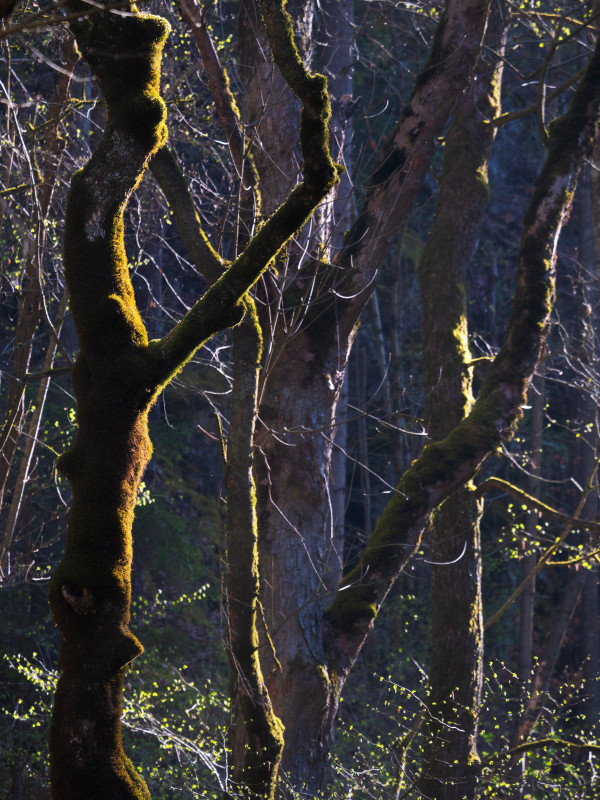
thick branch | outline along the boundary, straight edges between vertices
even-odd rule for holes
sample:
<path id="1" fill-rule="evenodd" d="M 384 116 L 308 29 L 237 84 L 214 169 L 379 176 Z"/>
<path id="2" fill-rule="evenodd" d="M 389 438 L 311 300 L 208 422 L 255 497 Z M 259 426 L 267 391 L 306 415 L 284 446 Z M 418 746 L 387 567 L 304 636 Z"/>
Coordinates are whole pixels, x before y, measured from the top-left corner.
<path id="1" fill-rule="evenodd" d="M 345 267 L 337 286 L 343 299 L 340 304 L 342 310 L 334 323 L 349 331 L 353 328 L 374 287 L 377 273 L 389 248 L 392 237 L 405 223 L 428 170 L 437 139 L 442 133 L 452 109 L 465 86 L 476 64 L 486 27 L 488 8 L 487 0 L 448 0 L 440 20 L 427 64 L 417 78 L 410 101 L 402 113 L 389 142 L 379 155 L 378 164 L 371 177 L 367 202 L 346 235 L 345 249 L 340 252 L 339 263 Z"/>
<path id="2" fill-rule="evenodd" d="M 511 436 L 526 397 L 526 392 L 546 338 L 554 293 L 554 270 L 557 241 L 570 208 L 577 175 L 585 157 L 590 154 L 597 128 L 598 103 L 600 98 L 600 46 L 597 46 L 567 114 L 551 127 L 548 157 L 536 185 L 533 198 L 525 218 L 517 269 L 517 286 L 505 343 L 492 365 L 476 402 L 468 416 L 442 441 L 428 445 L 399 482 L 396 493 L 382 514 L 358 565 L 344 580 L 329 611 L 332 656 L 346 669 L 352 663 L 377 614 L 380 605 L 417 546 L 433 511 L 456 488 L 470 479 L 490 453 Z"/>
<path id="3" fill-rule="evenodd" d="M 302 227 L 337 180 L 337 170 L 330 157 L 328 146 L 328 128 L 330 109 L 326 79 L 320 75 L 311 75 L 304 66 L 293 43 L 293 34 L 288 14 L 278 4 L 268 0 L 263 7 L 275 61 L 293 90 L 302 102 L 300 145 L 304 161 L 302 182 L 297 185 L 283 205 L 270 217 L 227 271 L 163 339 L 153 344 L 153 356 L 155 360 L 155 379 L 157 388 L 183 365 L 206 339 L 219 330 L 237 324 L 243 314 L 242 299 L 293 234 Z"/>
<path id="4" fill-rule="evenodd" d="M 140 180 L 149 158 L 166 138 L 166 109 L 159 95 L 160 59 L 163 45 L 169 30 L 167 22 L 157 17 L 143 16 L 121 17 L 117 27 L 112 14 L 105 14 L 93 24 L 84 21 L 73 24 L 79 48 L 97 76 L 108 107 L 108 122 L 101 142 L 86 166 L 73 177 L 67 205 L 64 249 L 65 273 L 71 299 L 71 308 L 82 351 L 100 349 L 114 358 L 116 350 L 147 345 L 147 333 L 136 307 L 128 269 L 123 236 L 123 208 Z"/>

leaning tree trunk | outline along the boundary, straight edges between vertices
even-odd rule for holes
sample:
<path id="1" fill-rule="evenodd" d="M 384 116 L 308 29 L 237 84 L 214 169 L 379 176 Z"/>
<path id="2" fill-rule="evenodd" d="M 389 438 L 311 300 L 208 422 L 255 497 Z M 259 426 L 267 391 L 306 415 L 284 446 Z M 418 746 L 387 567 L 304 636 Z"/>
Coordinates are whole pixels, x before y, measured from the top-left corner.
<path id="1" fill-rule="evenodd" d="M 419 268 L 422 315 L 423 366 L 425 395 L 425 423 L 430 440 L 442 440 L 469 412 L 473 402 L 465 287 L 466 270 L 475 249 L 488 200 L 488 158 L 496 132 L 490 122 L 499 112 L 503 52 L 507 33 L 508 11 L 492 5 L 485 42 L 491 52 L 501 56 L 493 62 L 481 61 L 475 76 L 460 99 L 447 138 L 436 213 Z M 428 708 L 432 714 L 425 719 L 425 762 L 421 787 L 426 796 L 440 800 L 461 800 L 474 796 L 479 760 L 476 741 L 482 684 L 483 652 L 480 522 L 483 502 L 475 496 L 471 482 L 450 495 L 434 515 L 429 532 L 429 554 L 431 562 L 431 649 Z"/>

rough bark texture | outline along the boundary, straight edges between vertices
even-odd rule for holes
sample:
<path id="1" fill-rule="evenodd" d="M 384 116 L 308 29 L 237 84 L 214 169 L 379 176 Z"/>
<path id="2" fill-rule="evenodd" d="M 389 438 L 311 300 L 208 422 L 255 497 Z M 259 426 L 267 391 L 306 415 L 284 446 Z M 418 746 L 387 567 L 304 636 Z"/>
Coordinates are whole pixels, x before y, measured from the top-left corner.
<path id="1" fill-rule="evenodd" d="M 486 28 L 488 9 L 487 0 L 448 0 L 442 13 L 427 63 L 418 76 L 409 102 L 403 111 L 387 144 L 379 155 L 379 165 L 371 175 L 367 201 L 346 236 L 346 245 L 337 262 L 344 267 L 335 284 L 346 299 L 338 304 L 335 329 L 331 324 L 331 335 L 338 330 L 345 336 L 353 328 L 375 285 L 376 277 L 395 233 L 404 225 L 429 167 L 437 139 L 442 133 L 451 111 L 475 67 Z"/>
<path id="2" fill-rule="evenodd" d="M 296 183 L 300 170 L 299 150 L 298 101 L 270 55 L 271 48 L 265 27 L 261 19 L 261 6 L 256 0 L 244 0 L 240 5 L 239 26 L 241 74 L 245 90 L 239 109 L 259 176 L 266 214 L 270 214 Z M 311 39 L 312 21 L 312 10 L 307 0 L 291 0 L 286 7 L 292 21 L 300 56 L 305 60 Z"/>
<path id="3" fill-rule="evenodd" d="M 473 400 L 464 282 L 468 265 L 475 250 L 489 195 L 487 162 L 496 131 L 490 123 L 499 111 L 502 62 L 499 58 L 490 65 L 483 61 L 459 102 L 447 138 L 436 213 L 419 269 L 421 297 L 425 404 L 424 419 L 430 440 L 441 440 L 469 413 Z M 429 716 L 425 724 L 426 737 L 424 775 L 421 785 L 423 793 L 438 800 L 458 800 L 473 797 L 479 763 L 476 744 L 483 670 L 483 620 L 482 616 L 480 520 L 483 505 L 469 484 L 452 493 L 434 515 L 429 530 L 429 550 L 431 563 L 431 655 L 429 675 Z M 485 41 L 491 52 L 504 54 L 508 12 L 493 5 Z"/>
<path id="4" fill-rule="evenodd" d="M 261 588 L 264 623 L 261 627 L 261 662 L 274 709 L 285 725 L 285 749 L 282 762 L 283 780 L 311 787 L 321 780 L 330 746 L 331 725 L 323 722 L 329 700 L 322 675 L 318 622 L 322 614 L 324 576 L 329 572 L 339 579 L 339 544 L 334 544 L 329 492 L 329 467 L 336 391 L 329 389 L 328 374 L 336 381 L 340 358 L 326 364 L 314 355 L 320 345 L 302 328 L 302 300 L 323 264 L 313 258 L 305 260 L 302 272 L 297 272 L 299 249 L 289 248 L 289 271 L 282 259 L 278 279 L 271 277 L 259 293 L 259 311 L 265 339 L 265 355 L 261 385 L 260 424 L 257 434 L 257 486 Z M 296 146 L 295 100 L 274 70 L 263 41 L 265 37 L 253 4 L 244 2 L 241 9 L 243 74 L 246 90 L 241 109 L 253 147 L 266 211 L 276 204 L 298 172 L 299 164 Z M 313 17 L 310 4 L 297 2 L 288 5 L 299 39 L 299 51 L 305 56 Z M 328 242 L 328 224 L 317 233 L 321 241 Z M 304 246 L 310 236 L 305 230 L 301 235 Z M 325 741 L 319 741 L 324 726 Z"/>
<path id="5" fill-rule="evenodd" d="M 271 377 L 261 405 L 261 419 L 266 425 L 257 435 L 259 482 L 259 528 L 261 532 L 261 569 L 265 617 L 281 667 L 265 652 L 265 674 L 273 702 L 286 727 L 286 747 L 282 766 L 294 786 L 304 786 L 310 791 L 320 788 L 330 747 L 335 703 L 328 681 L 321 638 L 323 608 L 340 575 L 328 573 L 328 566 L 336 559 L 332 517 L 329 504 L 324 503 L 329 491 L 329 466 L 336 391 L 328 386 L 326 374 L 337 377 L 338 361 L 322 362 L 317 344 L 307 331 L 296 332 L 293 345 L 294 361 L 290 357 L 290 348 L 278 363 L 275 380 Z"/>
<path id="6" fill-rule="evenodd" d="M 126 665 L 143 650 L 129 629 L 130 577 L 132 550 L 131 529 L 139 479 L 152 451 L 147 431 L 147 384 L 140 379 L 140 352 L 147 347 L 146 332 L 135 307 L 123 243 L 122 209 L 140 178 L 150 154 L 165 140 L 165 108 L 158 94 L 161 52 L 169 25 L 154 17 L 104 15 L 74 26 L 80 50 L 96 72 L 109 107 L 109 118 L 105 136 L 87 166 L 73 178 L 67 209 L 65 241 L 65 269 L 81 350 L 72 376 L 77 403 L 78 435 L 73 449 L 61 457 L 59 467 L 73 485 L 73 501 L 64 556 L 51 581 L 49 596 L 51 608 L 62 637 L 59 659 L 61 674 L 56 692 L 51 733 L 51 796 L 57 800 L 79 800 L 83 797 L 137 800 L 150 797 L 147 788 L 122 749 L 120 721 L 123 677 Z"/>

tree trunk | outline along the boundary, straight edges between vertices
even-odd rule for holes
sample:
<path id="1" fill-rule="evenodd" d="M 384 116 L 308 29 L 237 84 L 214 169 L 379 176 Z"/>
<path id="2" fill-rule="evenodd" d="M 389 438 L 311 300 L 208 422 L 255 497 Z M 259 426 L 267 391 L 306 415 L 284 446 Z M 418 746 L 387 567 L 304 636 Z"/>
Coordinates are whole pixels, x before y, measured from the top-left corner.
<path id="1" fill-rule="evenodd" d="M 259 608 L 258 530 L 256 516 L 256 498 L 253 474 L 253 449 L 258 380 L 262 345 L 262 338 L 255 306 L 249 302 L 245 320 L 234 330 L 234 364 L 231 415 L 228 438 L 226 480 L 228 509 L 227 516 L 228 551 L 227 568 L 227 619 L 229 630 L 229 655 L 231 667 L 231 698 L 234 705 L 230 738 L 232 748 L 233 786 L 247 789 L 253 795 L 260 797 L 273 796 L 284 742 L 282 724 L 273 712 L 271 699 L 264 683 L 258 645 L 257 619 Z"/>
<path id="2" fill-rule="evenodd" d="M 165 136 L 164 107 L 159 97 L 160 54 L 169 26 L 157 17 L 98 15 L 91 24 L 85 21 L 73 25 L 79 47 L 96 72 L 109 107 L 109 120 L 104 138 L 87 166 L 73 178 L 66 212 L 65 269 L 80 349 L 72 377 L 77 404 L 78 433 L 74 448 L 59 459 L 59 468 L 72 483 L 73 497 L 64 556 L 52 579 L 49 592 L 50 607 L 62 637 L 59 659 L 61 672 L 55 697 L 50 741 L 52 797 L 58 800 L 104 799 L 137 800 L 150 797 L 144 782 L 122 750 L 120 723 L 122 688 L 126 665 L 142 652 L 141 645 L 129 629 L 132 549 L 131 531 L 139 481 L 152 451 L 147 431 L 148 387 L 141 370 L 141 350 L 148 346 L 146 332 L 135 307 L 123 243 L 122 209 L 142 174 L 149 156 Z"/>
<path id="3" fill-rule="evenodd" d="M 500 57 L 491 64 L 482 61 L 473 80 L 460 99 L 448 134 L 435 217 L 419 269 L 421 294 L 425 407 L 425 423 L 430 440 L 441 440 L 469 413 L 473 400 L 464 280 L 479 234 L 489 195 L 487 163 L 495 132 L 488 121 L 498 115 L 502 69 Z M 452 494 L 434 514 L 428 537 L 431 566 L 431 659 L 429 677 L 429 705 L 431 716 L 427 719 L 423 792 L 436 800 L 460 800 L 474 796 L 479 760 L 476 743 L 483 671 L 483 621 L 482 617 L 480 521 L 482 507 L 470 483 Z M 493 5 L 485 41 L 491 52 L 503 54 L 509 12 Z"/>
<path id="4" fill-rule="evenodd" d="M 74 447 L 59 459 L 59 467 L 73 485 L 73 498 L 64 557 L 52 578 L 49 593 L 50 605 L 62 638 L 59 659 L 61 672 L 56 693 L 51 732 L 51 797 L 62 800 L 138 800 L 150 797 L 145 784 L 122 750 L 120 721 L 123 680 L 126 665 L 141 652 L 141 645 L 129 629 L 133 514 L 142 473 L 151 453 L 147 427 L 148 411 L 157 395 L 208 338 L 220 330 L 239 323 L 247 307 L 246 294 L 294 232 L 303 225 L 338 178 L 327 149 L 328 108 L 325 79 L 310 75 L 299 61 L 289 32 L 288 21 L 280 3 L 264 0 L 263 11 L 276 63 L 302 103 L 303 179 L 232 264 L 228 265 L 203 241 L 202 253 L 212 274 L 221 275 L 194 306 L 161 340 L 150 342 L 135 303 L 124 247 L 123 211 L 148 162 L 166 140 L 165 107 L 159 95 L 161 49 L 170 28 L 162 18 L 138 14 L 133 5 L 127 14 L 114 15 L 109 11 L 72 23 L 80 50 L 96 74 L 109 110 L 104 137 L 87 165 L 72 180 L 66 213 L 65 270 L 80 350 L 72 375 L 77 407 L 78 434 Z M 265 726 L 252 725 L 253 704 L 246 704 L 246 725 L 255 737 L 257 752 L 274 760 L 273 737 L 277 740 L 277 721 L 271 717 Z M 242 630 L 235 664 L 252 670 L 256 660 L 255 606 L 248 629 Z M 252 774 L 251 792 L 269 796 L 274 768 L 263 763 Z M 167 156 L 166 181 L 179 186 L 181 175 L 170 170 Z M 252 508 L 252 482 L 246 481 L 246 508 Z"/>
<path id="5" fill-rule="evenodd" d="M 261 596 L 268 632 L 274 644 L 274 653 L 265 641 L 262 646 L 263 670 L 273 705 L 286 730 L 282 768 L 291 785 L 313 793 L 322 789 L 341 685 L 331 673 L 324 651 L 323 610 L 330 601 L 339 575 L 331 566 L 339 557 L 330 493 L 331 441 L 337 418 L 337 404 L 359 316 L 374 288 L 374 280 L 393 233 L 405 219 L 433 151 L 433 142 L 443 127 L 462 81 L 472 68 L 485 25 L 485 4 L 472 0 L 451 2 L 440 27 L 432 55 L 411 101 L 418 112 L 406 111 L 397 129 L 396 147 L 404 150 L 408 176 L 403 169 L 404 160 L 398 154 L 382 155 L 388 166 L 376 170 L 368 217 L 362 214 L 350 237 L 353 245 L 340 251 L 334 269 L 317 259 L 306 262 L 300 275 L 291 270 L 282 294 L 270 298 L 271 315 L 263 326 L 266 353 L 259 415 L 262 426 L 257 432 L 258 507 Z M 266 122 L 258 131 L 268 154 L 282 148 L 288 126 Z M 289 179 L 288 160 L 283 161 L 282 175 L 269 177 L 268 167 L 257 152 L 256 160 L 264 187 Z M 248 83 L 246 119 L 258 118 L 248 113 L 256 93 Z M 335 291 L 344 285 L 352 299 L 340 299 Z M 427 107 L 425 130 L 420 125 L 421 112 Z M 252 75 L 270 69 L 259 62 Z M 344 110 L 343 95 L 338 95 L 340 117 Z M 344 21 L 348 39 L 352 34 L 351 23 Z M 322 11 L 331 24 L 331 7 Z M 279 105 L 280 112 L 287 120 L 286 105 Z M 243 63 L 255 64 L 244 51 Z M 349 60 L 350 48 L 347 39 L 343 46 Z M 419 132 L 417 137 L 408 134 L 416 125 Z M 432 66 L 444 61 L 444 72 Z M 306 26 L 303 10 L 299 27 Z M 360 270 L 348 266 L 361 263 Z M 269 135 L 277 135 L 272 144 Z"/>
<path id="6" fill-rule="evenodd" d="M 260 392 L 259 427 L 256 435 L 257 495 L 262 610 L 261 659 L 267 687 L 276 713 L 285 726 L 285 747 L 282 762 L 283 781 L 312 790 L 320 789 L 331 744 L 333 711 L 324 676 L 320 624 L 327 595 L 339 582 L 343 545 L 338 534 L 341 528 L 330 478 L 332 440 L 336 433 L 335 405 L 341 389 L 349 342 L 341 341 L 342 351 L 321 355 L 318 326 L 298 325 L 293 316 L 302 310 L 302 297 L 316 277 L 316 295 L 323 263 L 315 258 L 304 259 L 303 269 L 296 274 L 301 251 L 290 247 L 287 264 L 279 265 L 282 278 L 278 287 L 270 277 L 260 297 L 259 311 L 266 343 Z M 245 91 L 242 112 L 246 122 L 258 120 L 249 133 L 257 138 L 254 153 L 267 215 L 296 179 L 299 164 L 296 152 L 296 102 L 265 56 L 264 35 L 252 2 L 242 5 L 242 57 Z M 319 229 L 301 233 L 303 247 L 310 250 L 322 241 L 325 254 L 336 247 L 335 223 L 348 212 L 336 200 L 344 190 L 348 204 L 349 181 L 345 176 L 321 208 Z M 348 38 L 353 32 L 349 22 L 344 31 L 337 30 L 337 47 L 332 56 L 336 70 L 323 70 L 333 78 L 333 96 L 340 92 L 339 71 L 352 68 Z M 312 4 L 304 2 L 288 3 L 299 38 L 299 51 L 307 58 L 312 26 Z M 332 125 L 338 150 L 349 146 L 342 129 L 343 104 L 334 102 Z M 344 462 L 337 471 L 339 485 Z"/>

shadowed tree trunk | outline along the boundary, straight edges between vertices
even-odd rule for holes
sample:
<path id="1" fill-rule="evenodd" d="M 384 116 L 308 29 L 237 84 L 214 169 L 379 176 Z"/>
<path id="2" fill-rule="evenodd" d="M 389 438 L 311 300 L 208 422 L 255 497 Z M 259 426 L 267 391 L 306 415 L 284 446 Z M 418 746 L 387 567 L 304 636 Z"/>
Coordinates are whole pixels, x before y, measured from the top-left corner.
<path id="1" fill-rule="evenodd" d="M 459 100 L 447 138 L 436 213 L 419 269 L 421 297 L 425 404 L 424 417 L 429 439 L 440 440 L 469 413 L 473 402 L 466 301 L 464 282 L 467 268 L 476 246 L 489 197 L 488 158 L 496 133 L 489 121 L 499 114 L 502 61 L 508 23 L 508 8 L 492 5 L 486 38 L 488 52 L 500 54 L 496 61 L 481 61 L 472 81 Z M 482 683 L 483 651 L 480 521 L 483 502 L 474 495 L 472 482 L 451 494 L 433 516 L 429 534 L 429 550 L 431 562 L 431 653 L 428 707 L 432 715 L 426 719 L 425 768 L 421 788 L 426 796 L 440 800 L 458 800 L 473 797 L 479 762 L 476 743 Z"/>

